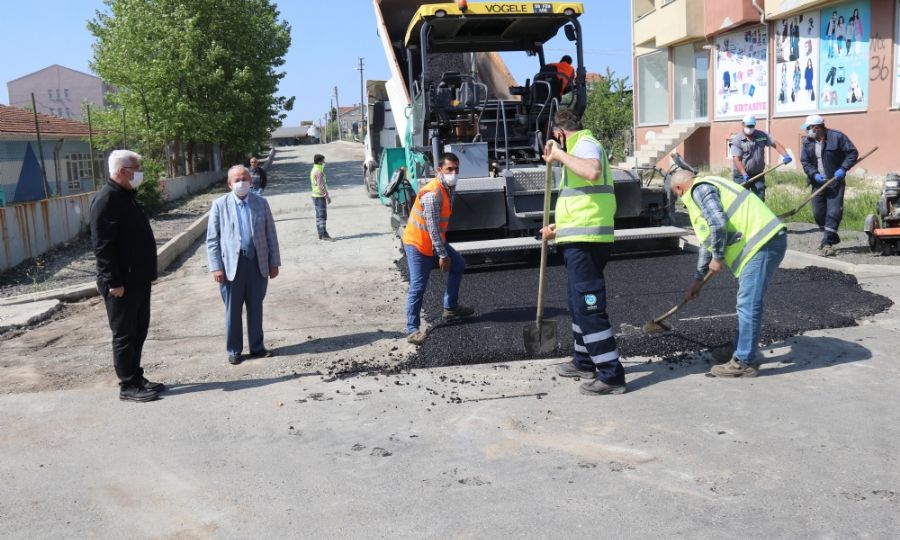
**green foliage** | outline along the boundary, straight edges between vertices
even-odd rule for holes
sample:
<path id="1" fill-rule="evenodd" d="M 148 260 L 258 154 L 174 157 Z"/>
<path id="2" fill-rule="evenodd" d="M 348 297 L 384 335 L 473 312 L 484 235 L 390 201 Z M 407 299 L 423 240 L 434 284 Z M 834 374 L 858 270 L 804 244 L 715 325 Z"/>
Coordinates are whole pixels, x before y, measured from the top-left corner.
<path id="1" fill-rule="evenodd" d="M 164 194 L 162 189 L 161 180 L 163 176 L 164 168 L 162 162 L 150 159 L 143 159 L 141 162 L 141 168 L 143 172 L 144 178 L 143 182 L 138 186 L 136 196 L 139 202 L 146 212 L 150 214 L 156 213 L 161 207 L 164 202 Z"/>
<path id="2" fill-rule="evenodd" d="M 633 125 L 633 93 L 626 89 L 628 77 L 617 78 L 615 73 L 608 67 L 605 76 L 599 81 L 594 84 L 588 95 L 587 107 L 583 116 L 584 127 L 591 130 L 607 151 L 610 156 L 614 156 L 619 160 L 624 159 L 626 150 L 626 139 L 622 136 L 631 130 Z"/>
<path id="3" fill-rule="evenodd" d="M 328 123 L 326 130 L 327 136 L 329 142 L 338 139 L 340 134 L 339 129 L 337 122 L 332 121 Z"/>
<path id="4" fill-rule="evenodd" d="M 98 11 L 87 27 L 95 37 L 92 69 L 118 91 L 107 96 L 113 108 L 106 111 L 93 111 L 98 127 L 107 130 L 98 143 L 107 148 L 121 144 L 123 108 L 129 141 L 138 140 L 157 150 L 166 142 L 210 141 L 222 144 L 224 153 L 235 152 L 247 153 L 258 147 L 293 107 L 294 99 L 274 95 L 284 74 L 276 69 L 282 65 L 291 41 L 289 23 L 279 19 L 279 13 L 271 0 L 106 0 L 107 11 Z"/>

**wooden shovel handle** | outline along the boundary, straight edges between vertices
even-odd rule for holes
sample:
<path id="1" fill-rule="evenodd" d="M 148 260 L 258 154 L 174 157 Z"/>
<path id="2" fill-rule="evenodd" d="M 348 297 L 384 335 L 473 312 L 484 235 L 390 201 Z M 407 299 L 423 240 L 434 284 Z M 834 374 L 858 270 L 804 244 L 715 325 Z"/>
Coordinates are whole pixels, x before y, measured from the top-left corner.
<path id="1" fill-rule="evenodd" d="M 548 239 L 542 234 L 539 276 L 536 323 L 539 328 L 543 319 L 545 282 L 548 246 Z M 546 181 L 544 198 L 543 221 L 543 228 L 546 229 L 549 225 L 549 216 L 552 193 L 553 173 L 552 166 L 552 162 L 548 161 L 546 167 Z"/>
<path id="2" fill-rule="evenodd" d="M 665 313 L 651 322 L 657 324 L 671 316 L 679 310 L 690 301 L 690 297 L 685 297 L 683 300 Z M 713 274 L 712 272 L 707 272 L 697 287 L 697 292 L 699 292 L 705 284 L 709 281 Z"/>
<path id="3" fill-rule="evenodd" d="M 778 219 L 784 219 L 793 216 L 814 198 L 821 194 L 826 188 L 833 184 L 836 180 L 834 177 L 828 180 L 799 205 L 795 208 L 782 214 L 778 215 Z M 857 165 L 880 148 L 876 146 L 857 159 L 853 166 Z"/>

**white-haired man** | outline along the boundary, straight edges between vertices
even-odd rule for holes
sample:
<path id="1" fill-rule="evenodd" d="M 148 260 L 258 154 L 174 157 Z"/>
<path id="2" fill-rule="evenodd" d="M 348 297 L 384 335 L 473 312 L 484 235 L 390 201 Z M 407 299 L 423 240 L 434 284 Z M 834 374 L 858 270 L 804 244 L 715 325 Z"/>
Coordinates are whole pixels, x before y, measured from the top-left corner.
<path id="1" fill-rule="evenodd" d="M 142 348 L 148 333 L 150 313 L 151 282 L 157 278 L 157 260 L 156 243 L 149 221 L 135 196 L 137 186 L 142 180 L 140 169 L 141 156 L 128 150 L 114 150 L 108 158 L 110 179 L 94 198 L 91 205 L 91 234 L 97 269 L 97 287 L 104 299 L 111 331 L 114 366 L 120 382 L 119 398 L 124 401 L 145 402 L 155 400 L 165 388 L 161 383 L 153 383 L 144 378 L 141 363 Z"/>
<path id="2" fill-rule="evenodd" d="M 273 354 L 264 346 L 263 325 L 263 302 L 267 289 L 268 279 L 277 277 L 281 263 L 277 237 L 273 215 L 266 199 L 250 192 L 251 174 L 244 166 L 237 165 L 229 168 L 227 181 L 231 192 L 213 201 L 209 217 L 207 239 L 208 265 L 226 306 L 226 345 L 229 364 L 236 365 L 242 362 L 243 344 L 242 313 L 246 305 L 249 346 L 250 355 L 254 357 L 267 357 Z"/>

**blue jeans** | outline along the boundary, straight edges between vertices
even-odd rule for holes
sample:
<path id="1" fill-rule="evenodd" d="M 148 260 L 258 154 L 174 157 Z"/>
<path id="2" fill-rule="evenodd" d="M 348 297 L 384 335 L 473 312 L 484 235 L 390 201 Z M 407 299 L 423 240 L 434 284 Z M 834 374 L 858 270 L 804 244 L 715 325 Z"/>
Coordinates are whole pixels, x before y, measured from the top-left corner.
<path id="1" fill-rule="evenodd" d="M 787 231 L 782 231 L 767 242 L 746 264 L 738 279 L 739 284 L 736 308 L 738 319 L 738 331 L 735 343 L 734 358 L 745 363 L 755 363 L 759 347 L 759 339 L 762 325 L 763 301 L 768 285 L 784 257 L 787 247 Z"/>
<path id="2" fill-rule="evenodd" d="M 421 322 L 420 317 L 424 295 L 430 274 L 437 262 L 437 256 L 426 256 L 413 246 L 404 246 L 409 269 L 410 283 L 407 304 L 407 316 L 406 333 L 413 333 L 419 329 Z M 465 267 L 464 259 L 451 247 L 447 245 L 447 251 L 451 261 L 451 268 L 443 301 L 443 308 L 448 309 L 457 308 L 459 290 Z"/>
<path id="3" fill-rule="evenodd" d="M 323 197 L 313 197 L 316 216 L 316 224 L 318 235 L 320 239 L 329 235 L 326 228 L 327 212 L 327 200 Z"/>
<path id="4" fill-rule="evenodd" d="M 267 290 L 268 278 L 261 275 L 256 259 L 240 254 L 234 280 L 220 284 L 220 292 L 226 307 L 226 344 L 228 355 L 241 354 L 243 347 L 243 338 L 242 317 L 244 308 L 246 305 L 249 348 L 251 354 L 265 350 L 263 330 L 263 302 Z"/>

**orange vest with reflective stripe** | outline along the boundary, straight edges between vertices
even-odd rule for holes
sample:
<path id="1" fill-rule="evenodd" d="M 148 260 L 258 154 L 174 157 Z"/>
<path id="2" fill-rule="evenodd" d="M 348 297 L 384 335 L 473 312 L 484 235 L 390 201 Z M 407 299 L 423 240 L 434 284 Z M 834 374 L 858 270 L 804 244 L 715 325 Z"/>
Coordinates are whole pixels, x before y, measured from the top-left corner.
<path id="1" fill-rule="evenodd" d="M 435 178 L 423 187 L 418 193 L 402 238 L 403 244 L 415 247 L 422 254 L 428 256 L 434 256 L 432 241 L 427 229 L 424 210 L 421 199 L 426 193 L 435 192 L 440 202 L 440 221 L 439 226 L 442 241 L 446 242 L 446 234 L 451 214 L 451 206 L 450 195 L 439 179 Z"/>

